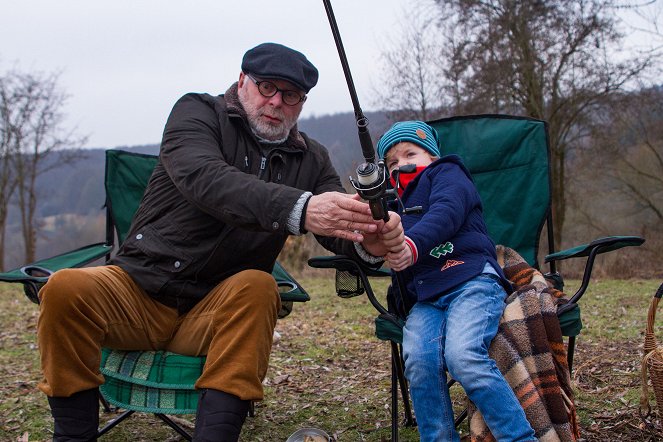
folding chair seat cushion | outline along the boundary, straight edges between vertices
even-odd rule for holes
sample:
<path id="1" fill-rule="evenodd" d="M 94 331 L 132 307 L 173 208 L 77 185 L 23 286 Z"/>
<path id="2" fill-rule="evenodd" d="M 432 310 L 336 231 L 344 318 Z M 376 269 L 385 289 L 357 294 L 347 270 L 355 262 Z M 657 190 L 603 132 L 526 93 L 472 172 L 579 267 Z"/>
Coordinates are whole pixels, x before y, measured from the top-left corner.
<path id="1" fill-rule="evenodd" d="M 394 342 L 401 345 L 403 341 L 403 329 L 405 322 L 400 318 L 393 314 L 380 314 L 375 320 L 375 333 L 377 338 L 381 340 Z"/>
<path id="2" fill-rule="evenodd" d="M 570 337 L 574 337 L 579 335 L 583 327 L 581 316 L 581 310 L 579 305 L 575 304 L 572 308 L 563 312 L 558 312 L 558 317 L 561 331 L 563 336 Z"/>
<path id="3" fill-rule="evenodd" d="M 375 318 L 375 334 L 378 339 L 385 341 L 389 341 L 402 344 L 403 334 L 402 329 L 404 325 L 403 320 L 393 315 L 388 315 L 382 314 Z M 583 327 L 580 308 L 577 303 L 573 308 L 563 313 L 558 316 L 561 331 L 563 336 L 571 337 L 572 336 L 578 336 Z"/>
<path id="4" fill-rule="evenodd" d="M 109 403 L 121 408 L 150 413 L 177 414 L 192 414 L 196 412 L 198 393 L 194 388 L 195 383 L 200 375 L 206 360 L 205 356 L 196 357 L 183 355 L 165 351 L 124 351 L 105 348 L 102 351 L 102 359 L 100 369 L 105 378 L 105 383 L 99 388 Z"/>

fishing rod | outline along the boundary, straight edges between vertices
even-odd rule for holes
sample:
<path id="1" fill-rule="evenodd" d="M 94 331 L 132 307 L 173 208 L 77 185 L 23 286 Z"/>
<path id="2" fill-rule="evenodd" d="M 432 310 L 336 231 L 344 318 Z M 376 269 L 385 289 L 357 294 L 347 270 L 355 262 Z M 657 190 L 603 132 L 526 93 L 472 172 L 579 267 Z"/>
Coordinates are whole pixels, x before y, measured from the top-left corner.
<path id="1" fill-rule="evenodd" d="M 387 189 L 388 179 L 388 174 L 383 160 L 375 161 L 376 157 L 368 127 L 368 119 L 364 116 L 359 103 L 340 35 L 331 5 L 330 0 L 323 0 L 349 90 L 354 109 L 359 138 L 365 162 L 359 165 L 356 170 L 357 178 L 356 182 L 350 177 L 351 183 L 361 197 L 368 201 L 373 218 L 388 221 L 389 217 L 386 201 L 388 196 L 391 192 L 400 201 L 395 189 Z M 410 408 L 401 356 L 398 344 L 392 341 L 391 345 L 392 353 L 392 403 L 397 404 L 396 382 L 399 382 L 403 396 L 407 423 L 411 425 L 415 422 Z M 392 318 L 395 316 L 382 306 L 375 296 L 365 276 L 363 278 L 367 296 L 372 305 L 382 314 Z M 401 272 L 394 272 L 398 289 L 395 296 L 400 298 L 401 308 L 405 308 L 406 285 Z M 392 408 L 392 441 L 398 441 L 398 414 L 397 405 Z"/>
<path id="2" fill-rule="evenodd" d="M 389 195 L 393 195 L 402 205 L 395 189 L 387 189 L 388 175 L 383 159 L 375 163 L 375 153 L 368 129 L 368 119 L 364 116 L 358 101 L 356 92 L 338 28 L 331 5 L 330 0 L 323 0 L 348 86 L 354 109 L 360 142 L 365 161 L 357 167 L 357 182 L 350 178 L 352 184 L 362 198 L 368 201 L 374 219 L 381 219 L 387 222 L 389 218 L 386 202 Z M 397 284 L 402 299 L 404 299 L 406 291 L 406 286 L 401 272 L 395 272 Z M 375 297 L 369 294 L 369 301 L 382 313 L 384 309 Z M 404 209 L 403 213 L 413 213 L 421 211 L 421 207 L 417 206 L 410 209 Z M 411 167 L 405 166 L 408 172 L 412 172 Z"/>
<path id="3" fill-rule="evenodd" d="M 365 161 L 356 168 L 357 179 L 355 182 L 350 176 L 350 181 L 355 189 L 362 198 L 368 201 L 373 218 L 388 221 L 389 217 L 386 203 L 388 192 L 387 186 L 388 180 L 388 174 L 383 160 L 376 161 L 376 155 L 368 128 L 369 121 L 364 115 L 361 109 L 338 27 L 333 11 L 330 0 L 323 0 L 330 25 L 348 87 L 354 110 L 360 144 Z"/>

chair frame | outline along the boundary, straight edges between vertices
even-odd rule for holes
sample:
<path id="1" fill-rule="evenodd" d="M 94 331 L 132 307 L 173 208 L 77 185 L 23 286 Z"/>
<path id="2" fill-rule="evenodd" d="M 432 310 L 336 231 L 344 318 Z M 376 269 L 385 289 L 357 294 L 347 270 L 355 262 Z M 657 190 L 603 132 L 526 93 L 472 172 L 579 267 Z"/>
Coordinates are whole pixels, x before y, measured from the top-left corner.
<path id="1" fill-rule="evenodd" d="M 39 304 L 38 291 L 54 272 L 63 268 L 70 268 L 83 267 L 96 262 L 102 259 L 106 262 L 110 259 L 116 243 L 121 243 L 127 232 L 122 232 L 117 220 L 114 216 L 111 198 L 109 190 L 109 171 L 110 157 L 114 155 L 116 159 L 125 155 L 129 157 L 151 159 L 156 166 L 158 156 L 119 150 L 107 150 L 106 154 L 104 184 L 106 197 L 105 206 L 106 214 L 105 241 L 82 247 L 78 249 L 38 261 L 10 271 L 0 274 L 0 281 L 11 282 L 18 282 L 22 284 L 26 295 L 32 302 Z M 287 286 L 290 290 L 280 295 L 283 302 L 302 302 L 310 299 L 308 294 L 280 264 L 276 262 L 273 274 L 277 280 L 279 286 Z M 134 414 L 138 410 L 126 409 L 117 417 L 98 430 L 98 437 L 107 433 L 116 426 Z M 188 441 L 192 440 L 192 436 L 164 413 L 152 413 Z M 120 408 L 111 405 L 99 390 L 99 398 L 104 412 L 114 412 Z M 147 181 L 133 183 L 136 189 L 147 186 Z M 254 407 L 251 403 L 249 411 L 250 416 L 254 416 Z M 128 230 L 130 218 L 122 220 Z M 140 175 L 140 171 L 133 176 L 140 176 L 138 181 L 149 176 Z M 140 201 L 130 200 L 137 207 Z"/>
<path id="2" fill-rule="evenodd" d="M 557 312 L 558 318 L 578 307 L 578 303 L 588 288 L 593 268 L 597 255 L 629 246 L 638 246 L 645 242 L 643 238 L 635 236 L 617 236 L 600 238 L 590 243 L 555 253 L 552 211 L 550 209 L 552 202 L 552 196 L 548 202 L 548 209 L 536 235 L 539 239 L 543 228 L 547 226 L 547 243 L 548 253 L 543 261 L 548 265 L 548 272 L 543 275 L 556 289 L 563 290 L 564 284 L 562 277 L 557 270 L 556 262 L 570 258 L 587 257 L 581 285 L 566 304 L 561 305 Z M 388 272 L 376 271 L 349 257 L 338 255 L 312 258 L 308 262 L 311 267 L 334 269 L 338 272 L 348 272 L 358 278 L 370 302 L 382 317 L 389 316 L 393 319 L 404 319 L 404 312 L 395 312 L 393 308 L 384 307 L 376 297 L 370 284 L 369 277 L 388 276 Z M 416 426 L 416 421 L 413 416 L 408 393 L 407 381 L 404 375 L 404 364 L 401 344 L 391 341 L 391 441 L 398 442 L 399 417 L 397 388 L 401 390 L 401 399 L 404 405 L 404 426 Z M 526 117 L 518 117 L 506 115 L 488 114 L 456 117 L 435 121 L 455 121 L 463 119 L 476 119 L 489 118 L 523 120 L 544 124 L 546 147 L 548 154 L 548 186 L 551 187 L 550 178 L 550 153 L 548 141 L 548 130 L 546 122 Z M 573 359 L 576 343 L 576 336 L 568 336 L 567 347 L 567 360 L 570 373 L 573 366 Z M 467 407 L 454 419 L 457 428 L 467 416 Z M 539 243 L 534 246 L 535 251 L 534 266 L 538 271 L 540 267 L 536 258 Z M 449 387 L 455 382 L 452 378 L 448 383 Z"/>

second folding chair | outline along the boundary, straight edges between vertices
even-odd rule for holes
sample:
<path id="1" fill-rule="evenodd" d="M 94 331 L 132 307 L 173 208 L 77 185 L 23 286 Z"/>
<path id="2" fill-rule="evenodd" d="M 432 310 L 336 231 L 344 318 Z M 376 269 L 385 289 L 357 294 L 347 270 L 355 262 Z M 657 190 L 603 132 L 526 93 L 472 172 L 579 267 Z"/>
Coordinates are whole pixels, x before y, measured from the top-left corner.
<path id="1" fill-rule="evenodd" d="M 569 298 L 560 301 L 557 310 L 561 333 L 568 338 L 567 351 L 568 370 L 572 369 L 575 343 L 582 327 L 580 309 L 577 303 L 588 288 L 595 258 L 599 254 L 629 246 L 639 246 L 645 240 L 636 236 L 615 236 L 598 239 L 590 243 L 559 252 L 555 251 L 553 236 L 550 154 L 548 142 L 547 124 L 543 121 L 528 118 L 503 115 L 477 115 L 436 120 L 428 123 L 438 132 L 442 154 L 458 154 L 470 171 L 483 203 L 484 215 L 489 233 L 495 243 L 513 250 L 531 269 L 540 270 L 540 264 L 538 260 L 540 239 L 545 225 L 547 233 L 545 262 L 549 265 L 544 277 L 557 289 L 563 291 L 563 279 L 557 270 L 556 261 L 579 257 L 587 258 L 581 287 Z M 321 268 L 335 268 L 337 272 L 337 293 L 344 298 L 366 293 L 380 315 L 376 318 L 376 337 L 391 344 L 392 386 L 392 441 L 398 440 L 399 414 L 398 410 L 399 394 L 404 404 L 406 425 L 415 425 L 408 397 L 407 382 L 403 373 L 402 344 L 402 328 L 407 316 L 408 304 L 400 294 L 397 287 L 390 287 L 386 307 L 378 300 L 371 287 L 369 277 L 384 276 L 390 273 L 373 271 L 345 256 L 316 257 L 308 261 L 310 266 Z M 456 420 L 457 426 L 465 416 L 464 411 Z"/>

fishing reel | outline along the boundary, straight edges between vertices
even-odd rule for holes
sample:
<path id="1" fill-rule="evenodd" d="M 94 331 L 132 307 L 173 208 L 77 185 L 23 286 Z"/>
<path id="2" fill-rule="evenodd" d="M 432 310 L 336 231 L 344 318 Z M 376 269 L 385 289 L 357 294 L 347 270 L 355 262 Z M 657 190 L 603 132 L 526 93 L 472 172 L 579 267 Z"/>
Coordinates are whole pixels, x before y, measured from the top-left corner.
<path id="1" fill-rule="evenodd" d="M 409 214 L 420 213 L 423 211 L 422 206 L 404 207 L 403 203 L 398 194 L 400 184 L 399 179 L 400 173 L 413 173 L 417 167 L 412 164 L 405 165 L 395 169 L 392 174 L 393 180 L 396 184 L 394 188 L 389 188 L 388 183 L 388 174 L 383 160 L 379 160 L 377 164 L 366 162 L 359 165 L 356 170 L 357 176 L 357 181 L 349 178 L 351 183 L 357 192 L 363 199 L 368 201 L 374 219 L 381 219 L 388 222 L 387 200 L 395 198 L 405 215 Z"/>
<path id="2" fill-rule="evenodd" d="M 373 218 L 388 221 L 389 219 L 386 200 L 391 191 L 388 187 L 388 174 L 383 160 L 379 160 L 377 164 L 370 162 L 365 162 L 359 165 L 356 170 L 357 176 L 357 182 L 350 177 L 350 181 L 357 192 L 363 199 L 368 201 Z"/>

